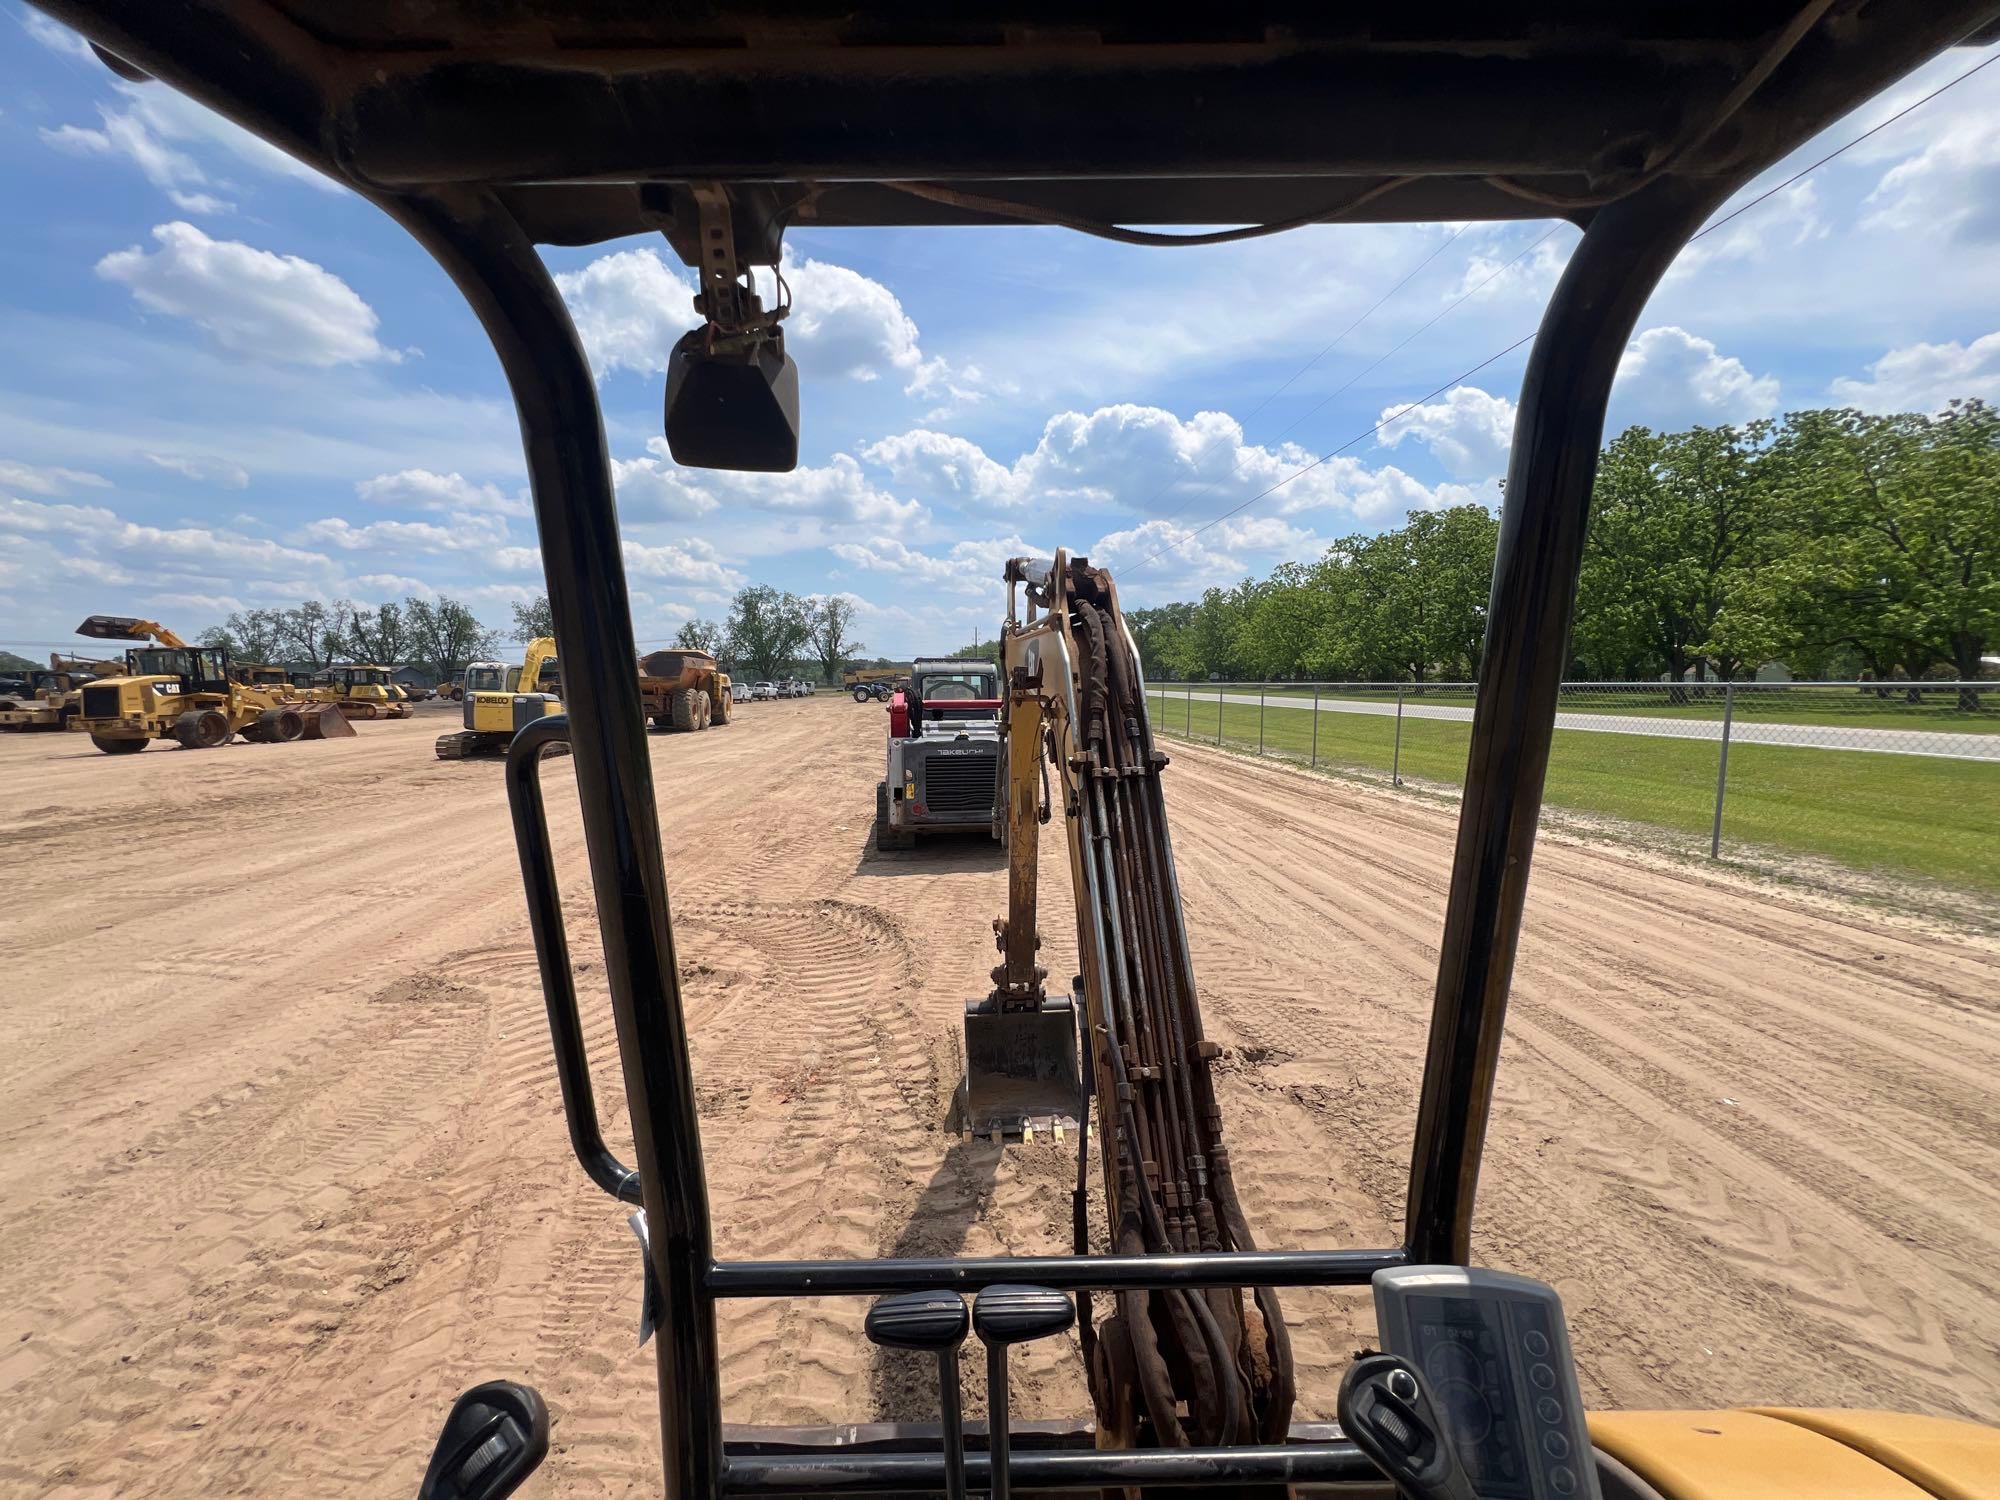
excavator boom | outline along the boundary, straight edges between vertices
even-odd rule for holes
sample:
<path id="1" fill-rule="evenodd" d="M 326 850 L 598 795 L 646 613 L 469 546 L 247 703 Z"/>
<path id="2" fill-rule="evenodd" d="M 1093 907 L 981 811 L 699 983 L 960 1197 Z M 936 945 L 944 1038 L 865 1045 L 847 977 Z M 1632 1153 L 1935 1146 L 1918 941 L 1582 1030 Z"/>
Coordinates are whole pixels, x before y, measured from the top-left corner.
<path id="1" fill-rule="evenodd" d="M 1218 1049 L 1203 1035 L 1160 781 L 1168 759 L 1152 742 L 1139 660 L 1108 572 L 1058 552 L 1053 561 L 1014 559 L 1006 566 L 1011 605 L 1002 638 L 1007 687 L 1009 911 L 994 927 L 1003 959 L 986 1003 L 967 1008 L 968 1102 L 1059 1072 L 1058 1037 L 1047 1019 L 1066 1010 L 1080 1013 L 1111 1247 L 1118 1254 L 1248 1251 L 1256 1248 L 1236 1191 L 1210 1068 Z M 1089 1295 L 1079 1295 L 1079 1324 L 1102 1445 L 1124 1448 L 1282 1442 L 1295 1396 L 1291 1348 L 1274 1291 L 1169 1289 L 1120 1292 L 1102 1320 L 1093 1318 Z M 1035 834 L 1059 806 L 1066 831 L 1079 946 L 1078 993 L 1065 1005 L 1046 996 L 1036 920 Z M 1085 1155 L 1090 1115 L 1081 1119 L 1074 1250 L 1088 1252 Z M 980 1046 L 974 1031 L 1011 1027 L 1015 1046 Z M 1012 1073 L 991 1074 L 995 1059 Z"/>

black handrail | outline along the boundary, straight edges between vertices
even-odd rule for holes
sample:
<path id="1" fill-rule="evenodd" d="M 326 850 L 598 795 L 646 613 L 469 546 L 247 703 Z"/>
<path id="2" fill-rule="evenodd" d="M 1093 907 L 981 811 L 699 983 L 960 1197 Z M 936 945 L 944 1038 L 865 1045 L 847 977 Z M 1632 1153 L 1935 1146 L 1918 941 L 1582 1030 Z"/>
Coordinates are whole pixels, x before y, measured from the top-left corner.
<path id="1" fill-rule="evenodd" d="M 956 1290 L 970 1293 L 993 1284 L 1024 1283 L 1064 1290 L 1116 1291 L 1176 1287 L 1199 1288 L 1242 1286 L 1366 1286 L 1376 1271 L 1410 1264 L 1402 1248 L 1354 1250 L 1218 1252 L 1181 1254 L 1005 1256 L 860 1260 L 717 1262 L 704 1279 L 705 1288 L 716 1298 L 867 1295 L 916 1290 Z"/>
<path id="2" fill-rule="evenodd" d="M 613 1198 L 636 1205 L 643 1201 L 639 1174 L 618 1160 L 606 1146 L 597 1116 L 539 778 L 539 765 L 547 746 L 569 743 L 568 716 L 557 713 L 523 726 L 510 743 L 505 762 L 505 780 L 547 1016 L 552 1036 L 561 1095 L 573 1151 L 591 1179 Z"/>
<path id="3" fill-rule="evenodd" d="M 1328 1443 L 1200 1448 L 1011 1452 L 1008 1468 L 1013 1487 L 1023 1492 L 1178 1486 L 1213 1487 L 1355 1483 L 1384 1484 L 1382 1472 L 1349 1440 Z M 828 1493 L 937 1493 L 943 1489 L 943 1453 L 856 1453 L 831 1450 L 812 1454 L 729 1455 L 724 1462 L 721 1487 L 723 1494 L 770 1496 Z M 976 1493 L 990 1487 L 990 1456 L 976 1451 L 965 1456 L 967 1486 Z"/>

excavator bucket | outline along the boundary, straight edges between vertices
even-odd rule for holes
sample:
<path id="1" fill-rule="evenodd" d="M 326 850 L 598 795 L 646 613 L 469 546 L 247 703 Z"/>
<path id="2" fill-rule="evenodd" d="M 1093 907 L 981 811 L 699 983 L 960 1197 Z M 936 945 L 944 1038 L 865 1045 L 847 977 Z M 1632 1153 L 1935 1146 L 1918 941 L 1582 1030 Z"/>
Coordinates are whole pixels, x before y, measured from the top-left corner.
<path id="1" fill-rule="evenodd" d="M 1062 1127 L 1074 1131 L 1084 1108 L 1075 1008 L 1069 996 L 1044 1000 L 1039 1008 L 1002 1009 L 994 998 L 967 1003 L 965 1014 L 965 1075 L 959 1111 L 965 1130 L 973 1134 L 1018 1137 Z"/>
<path id="2" fill-rule="evenodd" d="M 356 732 L 337 706 L 329 704 L 300 704 L 298 710 L 304 722 L 303 739 L 314 740 L 356 736 Z"/>

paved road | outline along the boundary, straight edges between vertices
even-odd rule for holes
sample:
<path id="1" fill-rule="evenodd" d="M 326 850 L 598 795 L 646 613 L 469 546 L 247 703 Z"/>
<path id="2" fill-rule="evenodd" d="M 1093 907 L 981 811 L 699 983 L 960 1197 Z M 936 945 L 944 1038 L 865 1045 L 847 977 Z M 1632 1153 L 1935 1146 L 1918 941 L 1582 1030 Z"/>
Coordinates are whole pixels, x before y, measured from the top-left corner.
<path id="1" fill-rule="evenodd" d="M 1829 750 L 1854 751 L 2000 763 L 2000 734 L 1960 733 L 1765 722 L 1738 718 L 1731 727 L 1731 744 L 1766 744 Z M 1720 720 L 1658 718 L 1639 715 L 1560 712 L 1555 723 L 1561 729 L 1673 739 L 1719 742 L 1723 730 Z M 1319 712 L 1393 716 L 1399 711 L 1395 701 L 1321 697 Z M 1400 710 L 1408 718 L 1471 722 L 1473 710 L 1465 707 L 1406 701 Z M 1312 700 L 1273 696 L 1263 700 L 1269 712 L 1312 712 Z M 1255 707 L 1261 702 L 1257 694 L 1223 693 L 1222 703 Z M 1196 693 L 1196 707 L 1217 701 L 1214 693 Z M 1185 703 L 1185 694 L 1167 691 L 1166 703 Z"/>

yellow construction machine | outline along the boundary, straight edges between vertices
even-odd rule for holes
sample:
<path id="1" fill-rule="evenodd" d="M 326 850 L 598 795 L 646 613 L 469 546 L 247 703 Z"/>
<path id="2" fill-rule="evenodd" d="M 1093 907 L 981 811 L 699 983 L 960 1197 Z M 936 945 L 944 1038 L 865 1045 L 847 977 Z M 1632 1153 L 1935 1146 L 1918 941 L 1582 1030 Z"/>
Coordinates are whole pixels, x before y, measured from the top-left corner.
<path id="1" fill-rule="evenodd" d="M 208 749 L 225 745 L 239 734 L 251 742 L 268 743 L 352 733 L 351 729 L 330 727 L 329 717 L 276 691 L 247 686 L 231 678 L 226 646 L 193 646 L 155 621 L 93 614 L 77 626 L 77 634 L 94 639 L 150 641 L 155 644 L 126 651 L 123 674 L 85 684 L 67 729 L 88 734 L 98 749 L 108 754 L 138 753 L 152 740 L 172 739 L 187 749 Z"/>
<path id="2" fill-rule="evenodd" d="M 654 728 L 694 731 L 729 723 L 732 713 L 731 680 L 708 652 L 678 648 L 649 653 L 639 658 L 638 669 L 643 710 Z"/>
<path id="3" fill-rule="evenodd" d="M 413 711 L 406 695 L 394 682 L 390 668 L 372 664 L 344 664 L 330 667 L 318 676 L 330 692 L 330 698 L 347 718 L 368 720 L 410 718 Z"/>
<path id="4" fill-rule="evenodd" d="M 64 729 L 80 707 L 80 688 L 85 682 L 123 673 L 124 663 L 50 654 L 48 669 L 31 669 L 26 675 L 27 686 L 19 692 L 0 696 L 0 731 L 13 732 Z"/>
<path id="5" fill-rule="evenodd" d="M 545 664 L 555 659 L 555 642 L 545 636 L 529 643 L 523 664 L 517 668 L 493 661 L 469 663 L 462 680 L 463 728 L 438 737 L 434 751 L 440 760 L 458 760 L 505 753 L 517 730 L 544 717 L 562 712 L 561 700 L 554 694 L 536 690 Z"/>

